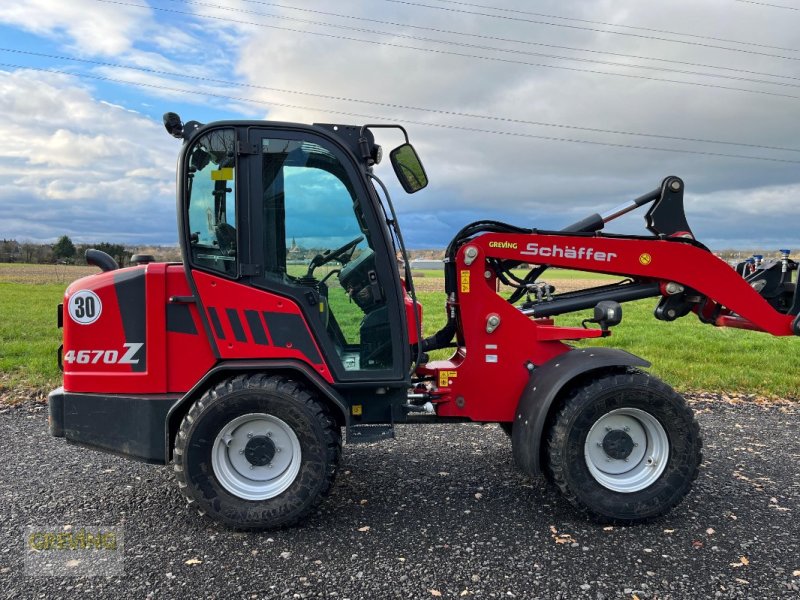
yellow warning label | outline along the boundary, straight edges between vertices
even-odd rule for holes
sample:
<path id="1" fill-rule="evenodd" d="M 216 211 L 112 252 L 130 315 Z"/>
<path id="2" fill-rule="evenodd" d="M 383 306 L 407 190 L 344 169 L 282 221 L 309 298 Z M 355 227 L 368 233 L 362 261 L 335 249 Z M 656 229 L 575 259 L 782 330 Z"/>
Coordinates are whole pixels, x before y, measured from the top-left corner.
<path id="1" fill-rule="evenodd" d="M 352 415 L 357 416 L 361 416 L 362 414 L 362 409 L 363 405 L 352 405 L 351 410 Z"/>
<path id="2" fill-rule="evenodd" d="M 652 256 L 648 253 L 642 253 L 639 258 L 639 262 L 644 266 L 645 266 L 649 265 L 652 261 Z"/>
<path id="3" fill-rule="evenodd" d="M 228 181 L 234 178 L 234 168 L 222 168 L 220 169 L 211 171 L 211 180 L 216 181 Z"/>
<path id="4" fill-rule="evenodd" d="M 461 285 L 460 288 L 462 293 L 470 293 L 470 271 L 466 270 L 462 270 L 460 276 L 460 281 Z"/>
<path id="5" fill-rule="evenodd" d="M 439 387 L 448 387 L 450 384 L 450 379 L 457 378 L 457 371 L 449 370 L 443 370 L 439 372 Z"/>

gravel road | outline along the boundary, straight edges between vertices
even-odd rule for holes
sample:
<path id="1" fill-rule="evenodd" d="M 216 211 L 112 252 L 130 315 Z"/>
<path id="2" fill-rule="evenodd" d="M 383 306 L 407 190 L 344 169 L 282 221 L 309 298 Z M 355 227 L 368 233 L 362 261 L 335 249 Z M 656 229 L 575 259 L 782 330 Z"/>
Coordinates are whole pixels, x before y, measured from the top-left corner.
<path id="1" fill-rule="evenodd" d="M 0 410 L 0 598 L 84 597 L 89 598 L 303 598 L 370 599 L 397 598 L 726 598 L 800 598 L 800 440 L 800 405 L 724 401 L 706 396 L 691 399 L 705 434 L 706 458 L 694 491 L 681 506 L 660 521 L 644 526 L 610 528 L 588 523 L 576 515 L 542 480 L 530 480 L 514 469 L 509 441 L 496 426 L 438 425 L 398 428 L 398 439 L 383 444 L 346 446 L 340 475 L 332 495 L 301 528 L 257 534 L 243 534 L 223 529 L 187 510 L 168 468 L 145 465 L 71 446 L 46 434 L 46 409 L 30 403 Z M 61 526 L 67 524 L 124 526 L 124 577 L 26 577 L 23 559 L 25 525 Z"/>

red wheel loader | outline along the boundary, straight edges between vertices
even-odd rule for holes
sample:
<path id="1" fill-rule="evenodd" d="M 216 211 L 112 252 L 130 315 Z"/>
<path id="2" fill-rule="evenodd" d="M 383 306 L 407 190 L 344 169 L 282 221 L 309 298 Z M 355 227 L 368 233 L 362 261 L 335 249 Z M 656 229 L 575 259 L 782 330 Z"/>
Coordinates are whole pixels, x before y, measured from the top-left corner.
<path id="1" fill-rule="evenodd" d="M 793 279 L 798 264 L 788 257 L 730 267 L 695 239 L 683 211 L 684 181 L 671 175 L 658 188 L 603 215 L 595 214 L 559 231 L 544 231 L 488 220 L 468 224 L 448 244 L 445 260 L 446 322 L 434 336 L 422 337 L 423 312 L 415 296 L 404 244 L 387 188 L 373 172 L 383 153 L 373 134 L 391 127 L 406 141 L 390 152 L 390 162 L 406 193 L 425 188 L 428 179 L 403 127 L 232 121 L 200 124 L 166 113 L 165 129 L 183 142 L 177 173 L 177 211 L 183 263 L 157 263 L 147 256 L 135 256 L 131 267 L 121 268 L 105 253 L 89 250 L 86 259 L 103 271 L 70 284 L 57 314 L 63 330 L 63 386 L 49 394 L 50 433 L 73 443 L 153 463 L 172 464 L 178 484 L 190 505 L 221 523 L 246 530 L 293 525 L 310 513 L 333 486 L 345 431 L 347 442 L 371 442 L 393 437 L 395 423 L 496 422 L 510 435 L 515 462 L 526 474 L 546 476 L 581 513 L 604 522 L 630 523 L 658 517 L 677 505 L 690 489 L 702 459 L 699 427 L 680 394 L 642 370 L 650 363 L 625 351 L 568 343 L 605 336 L 622 320 L 621 302 L 657 298 L 655 318 L 668 321 L 693 313 L 705 324 L 758 330 L 777 336 L 800 335 L 800 294 Z M 623 276 L 621 282 L 560 294 L 541 277 L 550 266 Z M 645 235 L 605 234 L 604 224 L 638 207 L 647 207 Z M 556 316 L 589 309 L 595 312 L 579 327 L 558 326 Z"/>

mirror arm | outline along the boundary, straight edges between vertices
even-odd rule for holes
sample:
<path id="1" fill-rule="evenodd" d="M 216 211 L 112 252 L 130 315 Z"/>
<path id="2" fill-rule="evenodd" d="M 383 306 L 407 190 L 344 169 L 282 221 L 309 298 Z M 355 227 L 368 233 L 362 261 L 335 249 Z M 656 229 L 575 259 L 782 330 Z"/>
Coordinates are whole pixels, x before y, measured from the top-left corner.
<path id="1" fill-rule="evenodd" d="M 360 128 L 358 143 L 361 154 L 361 158 L 371 167 L 372 149 L 370 143 L 365 134 L 366 131 L 373 128 L 392 129 L 398 129 L 403 133 L 406 145 L 410 143 L 408 134 L 406 130 L 403 126 L 395 124 L 365 124 Z M 377 162 L 381 159 L 378 159 L 373 162 Z"/>
<path id="2" fill-rule="evenodd" d="M 399 129 L 403 134 L 405 138 L 405 143 L 410 143 L 408 134 L 406 130 L 403 126 L 394 124 L 367 124 L 362 126 L 359 135 L 359 143 L 366 143 L 366 140 L 364 140 L 364 132 L 368 129 L 374 128 L 395 129 Z M 363 151 L 363 145 L 362 147 L 362 153 Z"/>

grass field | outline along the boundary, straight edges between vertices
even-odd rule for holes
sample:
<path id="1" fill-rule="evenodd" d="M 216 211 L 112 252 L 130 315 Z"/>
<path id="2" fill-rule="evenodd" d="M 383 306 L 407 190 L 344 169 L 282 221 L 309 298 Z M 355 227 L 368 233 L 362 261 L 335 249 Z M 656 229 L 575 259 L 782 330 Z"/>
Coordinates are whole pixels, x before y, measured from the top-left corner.
<path id="1" fill-rule="evenodd" d="M 611 337 L 591 343 L 622 348 L 653 362 L 652 372 L 680 390 L 701 390 L 753 394 L 771 397 L 800 398 L 800 377 L 798 370 L 800 355 L 800 338 L 777 338 L 754 332 L 716 328 L 701 324 L 692 314 L 671 324 L 658 321 L 652 317 L 655 299 L 623 304 L 624 318 Z M 92 268 L 39 266 L 0 265 L 0 391 L 31 387 L 40 392 L 59 385 L 60 374 L 55 361 L 61 333 L 56 326 L 56 306 L 61 300 L 64 288 L 69 281 L 96 271 Z M 425 308 L 424 321 L 426 335 L 433 333 L 444 324 L 444 293 L 440 291 L 420 291 L 418 297 Z M 586 274 L 554 271 L 548 275 L 548 280 L 557 281 L 563 273 L 565 285 L 579 276 L 582 280 Z M 559 324 L 578 325 L 584 316 L 575 314 L 558 319 Z"/>
<path id="2" fill-rule="evenodd" d="M 28 386 L 40 390 L 58 385 L 60 374 L 56 362 L 56 352 L 60 342 L 61 331 L 56 327 L 56 306 L 63 296 L 65 284 L 19 284 L 0 281 L 0 390 L 22 386 Z"/>

